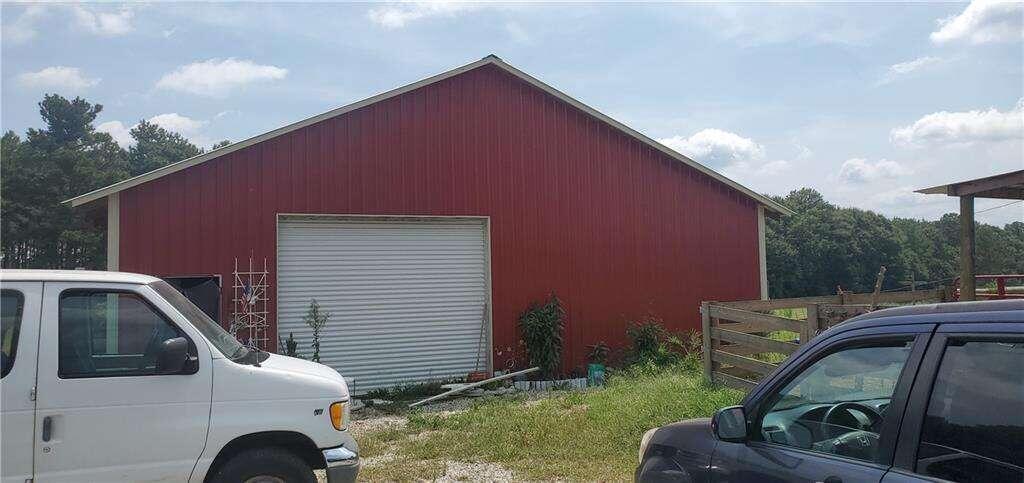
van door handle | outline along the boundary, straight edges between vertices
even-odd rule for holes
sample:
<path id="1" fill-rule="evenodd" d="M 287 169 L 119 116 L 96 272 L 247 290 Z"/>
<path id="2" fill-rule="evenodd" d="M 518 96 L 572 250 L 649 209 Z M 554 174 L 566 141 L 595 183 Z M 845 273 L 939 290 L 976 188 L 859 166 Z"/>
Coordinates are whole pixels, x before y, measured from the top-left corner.
<path id="1" fill-rule="evenodd" d="M 42 427 L 42 442 L 49 442 L 51 438 L 52 434 L 52 417 L 48 416 L 43 418 Z"/>

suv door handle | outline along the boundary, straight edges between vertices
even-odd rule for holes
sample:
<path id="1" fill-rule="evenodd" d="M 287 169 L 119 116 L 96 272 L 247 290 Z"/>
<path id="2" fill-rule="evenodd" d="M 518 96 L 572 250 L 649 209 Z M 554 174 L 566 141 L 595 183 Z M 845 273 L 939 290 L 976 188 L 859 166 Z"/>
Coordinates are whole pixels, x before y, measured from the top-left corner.
<path id="1" fill-rule="evenodd" d="M 51 438 L 52 434 L 52 417 L 48 416 L 43 418 L 42 425 L 42 442 L 49 442 Z"/>
<path id="2" fill-rule="evenodd" d="M 829 476 L 824 479 L 824 483 L 842 483 L 843 479 L 837 476 L 833 475 Z"/>

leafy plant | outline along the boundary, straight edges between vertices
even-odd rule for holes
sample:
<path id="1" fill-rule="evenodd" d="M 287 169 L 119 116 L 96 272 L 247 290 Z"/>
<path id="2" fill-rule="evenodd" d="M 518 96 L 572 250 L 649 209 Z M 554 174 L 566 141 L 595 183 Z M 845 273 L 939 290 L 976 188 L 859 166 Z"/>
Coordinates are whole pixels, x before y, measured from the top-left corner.
<path id="1" fill-rule="evenodd" d="M 627 364 L 652 364 L 656 366 L 665 366 L 677 364 L 683 361 L 687 343 L 682 338 L 669 334 L 664 328 L 662 320 L 654 315 L 647 315 L 638 321 L 632 322 L 627 325 L 626 333 L 631 342 L 627 357 Z"/>
<path id="2" fill-rule="evenodd" d="M 591 363 L 606 365 L 611 349 L 603 340 L 597 343 L 589 346 L 590 350 L 588 354 L 588 358 Z"/>
<path id="3" fill-rule="evenodd" d="M 563 340 L 562 334 L 564 327 L 565 311 L 560 300 L 553 292 L 549 299 L 542 304 L 534 302 L 520 315 L 519 322 L 523 340 L 531 366 L 540 367 L 543 376 L 553 376 L 559 365 Z"/>
<path id="4" fill-rule="evenodd" d="M 320 335 L 321 331 L 326 324 L 331 314 L 327 311 L 323 311 L 316 300 L 312 299 L 306 315 L 303 322 L 313 330 L 311 346 L 313 350 L 312 361 L 316 362 L 320 362 L 320 346 L 321 348 Z"/>

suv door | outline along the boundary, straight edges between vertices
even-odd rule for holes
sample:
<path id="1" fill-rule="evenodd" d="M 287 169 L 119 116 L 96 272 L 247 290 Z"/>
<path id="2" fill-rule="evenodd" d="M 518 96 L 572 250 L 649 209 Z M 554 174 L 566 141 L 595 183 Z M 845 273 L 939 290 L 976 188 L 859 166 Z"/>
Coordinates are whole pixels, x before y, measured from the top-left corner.
<path id="1" fill-rule="evenodd" d="M 44 289 L 38 372 L 38 396 L 36 417 L 35 472 L 38 481 L 187 481 L 206 441 L 211 403 L 212 365 L 208 346 L 196 330 L 148 286 L 131 284 L 46 282 Z M 156 370 L 156 350 L 164 339 L 186 337 L 193 360 L 178 374 L 158 374 Z"/>
<path id="2" fill-rule="evenodd" d="M 1024 482 L 1024 349 L 1024 323 L 986 323 L 982 324 L 945 324 L 940 326 L 929 346 L 920 374 L 909 401 L 893 468 L 885 477 L 884 482 L 934 481 Z"/>
<path id="3" fill-rule="evenodd" d="M 0 347 L 2 351 L 0 366 L 0 437 L 0 470 L 3 483 L 21 483 L 32 479 L 32 467 L 35 401 L 36 358 L 42 282 L 4 282 L 0 294 Z"/>
<path id="4" fill-rule="evenodd" d="M 748 420 L 749 441 L 742 443 L 719 442 L 714 451 L 711 467 L 714 481 L 766 481 L 846 483 L 879 482 L 889 467 L 904 404 L 934 324 L 870 328 L 836 334 L 825 340 L 819 341 L 755 391 L 744 405 Z"/>

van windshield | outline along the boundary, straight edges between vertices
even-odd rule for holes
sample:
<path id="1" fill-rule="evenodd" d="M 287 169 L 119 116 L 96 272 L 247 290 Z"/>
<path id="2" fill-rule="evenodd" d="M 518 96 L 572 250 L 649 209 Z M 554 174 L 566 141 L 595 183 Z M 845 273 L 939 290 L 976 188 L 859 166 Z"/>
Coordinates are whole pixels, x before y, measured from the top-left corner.
<path id="1" fill-rule="evenodd" d="M 163 280 L 148 284 L 158 293 L 188 319 L 191 324 L 222 354 L 229 359 L 238 360 L 248 355 L 250 350 L 213 320 L 177 290 Z"/>

